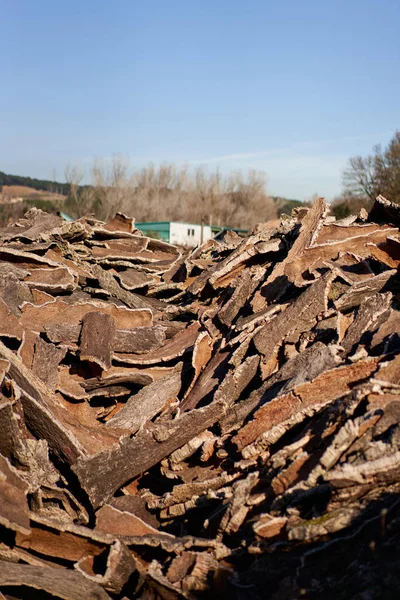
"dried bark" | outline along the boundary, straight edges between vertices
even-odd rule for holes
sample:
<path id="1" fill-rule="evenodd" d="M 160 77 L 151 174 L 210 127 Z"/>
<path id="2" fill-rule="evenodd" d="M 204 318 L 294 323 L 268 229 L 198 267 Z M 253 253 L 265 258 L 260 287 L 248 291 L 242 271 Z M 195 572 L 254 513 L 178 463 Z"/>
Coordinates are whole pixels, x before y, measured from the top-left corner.
<path id="1" fill-rule="evenodd" d="M 72 571 L 66 571 L 58 568 L 40 567 L 29 565 L 6 563 L 0 561 L 0 586 L 25 587 L 46 592 L 64 600 L 82 600 L 82 597 L 90 598 L 94 600 L 105 600 L 111 598 L 101 586 L 86 579 L 79 573 Z"/>
<path id="2" fill-rule="evenodd" d="M 181 373 L 182 369 L 178 368 L 145 387 L 135 395 L 128 399 L 121 409 L 107 421 L 107 425 L 116 428 L 128 429 L 132 434 L 162 411 L 162 409 L 167 407 L 170 400 L 176 400 L 181 387 Z"/>
<path id="3" fill-rule="evenodd" d="M 114 345 L 115 329 L 115 325 L 112 316 L 96 312 L 92 312 L 84 316 L 82 320 L 82 328 L 80 338 L 80 360 L 97 364 L 102 370 L 106 371 L 111 368 Z"/>
<path id="4" fill-rule="evenodd" d="M 327 309 L 328 295 L 330 286 L 335 276 L 335 272 L 329 273 L 313 284 L 305 291 L 301 294 L 297 300 L 284 311 L 276 316 L 273 320 L 266 324 L 255 336 L 253 340 L 258 351 L 268 358 L 272 355 L 277 346 L 290 334 L 295 335 L 297 338 L 302 332 L 306 331 L 312 326 L 318 315 L 322 314 Z"/>
<path id="5" fill-rule="evenodd" d="M 266 588 L 271 598 L 313 597 L 362 598 L 367 584 L 371 600 L 400 592 L 400 580 L 395 562 L 400 514 L 400 359 L 398 272 L 400 259 L 398 207 L 379 197 L 371 213 L 333 223 L 323 199 L 279 223 L 259 225 L 247 239 L 229 234 L 222 243 L 212 239 L 189 253 L 138 233 L 133 218 L 119 214 L 107 224 L 87 216 L 71 224 L 36 210 L 0 233 L 0 588 L 6 598 L 40 594 L 63 598 L 139 598 L 264 597 Z"/>

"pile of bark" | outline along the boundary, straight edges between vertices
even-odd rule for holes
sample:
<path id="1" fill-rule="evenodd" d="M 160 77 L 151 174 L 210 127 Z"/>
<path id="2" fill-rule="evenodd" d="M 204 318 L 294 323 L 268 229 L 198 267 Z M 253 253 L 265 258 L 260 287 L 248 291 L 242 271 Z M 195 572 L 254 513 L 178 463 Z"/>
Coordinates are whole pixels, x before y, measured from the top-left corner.
<path id="1" fill-rule="evenodd" d="M 400 416 L 399 207 L 379 196 L 371 212 L 334 222 L 323 198 L 310 209 L 301 209 L 275 226 L 261 225 L 245 240 L 230 232 L 223 242 L 209 241 L 189 254 L 161 241 L 147 238 L 135 229 L 134 220 L 119 214 L 107 224 L 88 217 L 71 223 L 35 210 L 0 233 L 0 597 L 75 600 L 117 598 L 173 599 L 206 597 L 249 598 L 388 598 L 400 590 L 400 573 L 396 565 L 400 536 Z"/>

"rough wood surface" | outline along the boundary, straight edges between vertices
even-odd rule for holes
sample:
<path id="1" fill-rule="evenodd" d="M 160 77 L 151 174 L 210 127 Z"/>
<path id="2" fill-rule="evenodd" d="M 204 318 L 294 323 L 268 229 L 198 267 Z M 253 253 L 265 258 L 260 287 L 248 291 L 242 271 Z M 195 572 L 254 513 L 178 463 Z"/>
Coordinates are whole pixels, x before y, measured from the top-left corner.
<path id="1" fill-rule="evenodd" d="M 33 590 L 29 593 L 35 594 L 34 590 L 43 591 L 53 595 L 64 600 L 81 600 L 86 597 L 95 600 L 105 600 L 111 598 L 101 586 L 86 579 L 80 574 L 71 570 L 71 571 L 64 572 L 58 568 L 40 567 L 29 565 L 6 563 L 0 561 L 0 587 L 16 587 L 18 592 L 18 588 L 23 586 Z"/>
<path id="2" fill-rule="evenodd" d="M 136 394 L 130 397 L 120 410 L 107 421 L 107 425 L 116 428 L 128 429 L 132 435 L 143 425 L 161 412 L 163 408 L 166 408 L 170 400 L 177 402 L 177 397 L 181 388 L 182 368 L 177 368 L 163 377 L 152 383 L 146 386 Z"/>
<path id="3" fill-rule="evenodd" d="M 80 360 L 96 364 L 106 372 L 111 367 L 114 346 L 115 330 L 115 324 L 111 315 L 94 312 L 90 312 L 82 318 L 82 328 L 80 336 Z"/>
<path id="4" fill-rule="evenodd" d="M 274 300 L 279 298 L 287 288 L 288 282 L 287 283 L 286 271 L 289 265 L 297 265 L 298 259 L 311 244 L 322 225 L 322 219 L 326 210 L 326 203 L 323 198 L 319 198 L 305 216 L 300 225 L 300 232 L 293 245 L 284 260 L 276 264 L 264 284 L 256 295 L 252 305 L 255 312 L 262 310 L 265 306 L 265 302 L 269 303 Z"/>
<path id="5" fill-rule="evenodd" d="M 260 224 L 246 239 L 230 233 L 223 241 L 211 240 L 190 252 L 147 237 L 135 229 L 133 217 L 117 214 L 108 224 L 86 216 L 70 224 L 34 209 L 0 233 L 0 596 L 9 600 L 32 598 L 192 599 L 221 597 L 248 600 L 299 598 L 372 599 L 400 596 L 398 553 L 400 534 L 400 314 L 398 272 L 400 254 L 398 206 L 380 197 L 369 215 L 352 216 L 337 223 L 327 216 L 328 206 L 322 198 L 279 222 Z"/>

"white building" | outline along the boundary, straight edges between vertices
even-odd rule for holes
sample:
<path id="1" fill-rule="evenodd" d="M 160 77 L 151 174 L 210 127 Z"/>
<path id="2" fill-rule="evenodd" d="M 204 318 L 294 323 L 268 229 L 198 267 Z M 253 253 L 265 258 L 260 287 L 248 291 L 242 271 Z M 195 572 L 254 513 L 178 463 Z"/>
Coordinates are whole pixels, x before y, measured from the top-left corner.
<path id="1" fill-rule="evenodd" d="M 179 245 L 191 247 L 197 246 L 213 237 L 212 231 L 210 225 L 203 225 L 203 234 L 201 225 L 175 222 L 170 222 L 170 243 L 174 245 Z"/>
<path id="2" fill-rule="evenodd" d="M 212 238 L 213 234 L 211 226 L 195 224 L 176 222 L 139 222 L 134 225 L 147 236 L 163 240 L 172 244 L 181 246 L 194 247 Z"/>

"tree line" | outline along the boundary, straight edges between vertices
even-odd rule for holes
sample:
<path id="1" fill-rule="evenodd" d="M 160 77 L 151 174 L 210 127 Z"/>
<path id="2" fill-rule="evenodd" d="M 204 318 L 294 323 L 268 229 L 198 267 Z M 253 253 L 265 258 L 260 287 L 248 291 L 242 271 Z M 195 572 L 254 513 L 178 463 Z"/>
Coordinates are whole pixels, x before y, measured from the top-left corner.
<path id="1" fill-rule="evenodd" d="M 7 174 L 1 171 L 0 172 L 0 192 L 2 186 L 25 186 L 40 191 L 46 191 L 54 193 L 56 192 L 63 195 L 68 195 L 70 190 L 68 183 L 62 183 L 54 181 L 38 179 L 29 177 Z"/>
<path id="2" fill-rule="evenodd" d="M 4 186 L 23 185 L 40 191 L 63 192 L 65 200 L 62 206 L 62 211 L 75 218 L 88 214 L 92 214 L 105 221 L 116 212 L 120 211 L 135 217 L 137 221 L 152 221 L 165 220 L 193 222 L 250 229 L 258 222 L 277 219 L 282 213 L 290 214 L 293 208 L 304 203 L 280 197 L 271 197 L 267 192 L 266 177 L 263 172 L 251 170 L 245 174 L 238 172 L 224 174 L 218 169 L 210 171 L 202 167 L 192 169 L 167 163 L 156 166 L 152 164 L 139 168 L 131 167 L 128 160 L 117 154 L 109 161 L 95 160 L 88 174 L 78 166 L 68 165 L 65 171 L 66 183 L 2 174 L 0 180 Z M 4 225 L 21 217 L 30 207 L 35 206 L 49 212 L 58 212 L 61 204 L 46 197 L 39 199 L 32 196 L 16 204 L 0 202 L 0 224 Z"/>
<path id="3" fill-rule="evenodd" d="M 105 220 L 118 211 L 134 216 L 137 221 L 178 221 L 211 224 L 243 228 L 251 228 L 258 222 L 278 218 L 279 205 L 267 193 L 265 174 L 259 171 L 251 170 L 246 174 L 238 172 L 223 175 L 220 170 L 210 171 L 202 167 L 191 170 L 186 167 L 165 163 L 157 166 L 152 164 L 139 168 L 132 168 L 122 156 L 114 156 L 110 162 L 95 161 L 90 172 L 90 185 L 82 186 L 81 184 L 85 177 L 83 170 L 73 166 L 66 167 L 65 177 L 70 189 L 69 197 L 65 205 L 65 210 L 75 217 L 90 213 L 94 214 L 99 218 Z"/>

